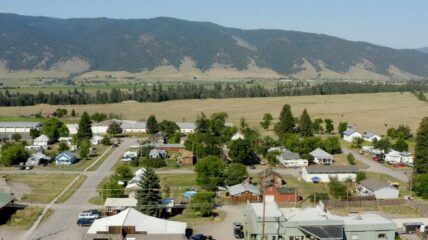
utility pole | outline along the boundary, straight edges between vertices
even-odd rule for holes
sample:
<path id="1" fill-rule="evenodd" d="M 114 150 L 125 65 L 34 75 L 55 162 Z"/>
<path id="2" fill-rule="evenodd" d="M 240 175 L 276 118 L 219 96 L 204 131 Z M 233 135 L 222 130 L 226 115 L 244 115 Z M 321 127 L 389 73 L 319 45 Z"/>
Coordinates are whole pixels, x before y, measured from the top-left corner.
<path id="1" fill-rule="evenodd" d="M 262 197 L 263 203 L 262 220 L 262 240 L 265 240 L 265 208 L 266 206 L 265 197 L 263 193 Z M 266 172 L 264 168 L 262 183 L 261 181 L 261 187 L 264 188 L 264 185 L 263 180 L 266 176 Z"/>

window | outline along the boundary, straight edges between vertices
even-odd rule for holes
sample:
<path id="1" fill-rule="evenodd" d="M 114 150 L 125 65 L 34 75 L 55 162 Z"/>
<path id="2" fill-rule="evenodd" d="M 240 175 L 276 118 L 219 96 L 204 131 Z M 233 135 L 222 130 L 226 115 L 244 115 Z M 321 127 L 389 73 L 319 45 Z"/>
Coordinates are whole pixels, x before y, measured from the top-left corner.
<path id="1" fill-rule="evenodd" d="M 378 234 L 378 239 L 387 239 L 387 238 L 385 233 L 382 233 Z"/>
<path id="2" fill-rule="evenodd" d="M 359 239 L 359 235 L 357 234 L 352 234 L 351 237 L 352 240 L 358 240 Z"/>

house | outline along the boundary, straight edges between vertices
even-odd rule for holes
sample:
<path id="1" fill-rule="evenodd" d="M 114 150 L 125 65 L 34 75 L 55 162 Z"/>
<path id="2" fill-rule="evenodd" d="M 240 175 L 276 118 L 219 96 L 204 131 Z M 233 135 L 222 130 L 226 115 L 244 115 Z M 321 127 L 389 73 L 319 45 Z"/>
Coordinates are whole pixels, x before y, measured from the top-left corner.
<path id="1" fill-rule="evenodd" d="M 195 160 L 196 160 L 194 155 L 193 152 L 187 150 L 183 150 L 182 152 L 181 150 L 181 156 L 178 158 L 177 163 L 180 166 L 193 166 L 195 164 Z"/>
<path id="2" fill-rule="evenodd" d="M 381 180 L 373 179 L 367 179 L 362 181 L 361 181 L 359 185 L 356 190 L 357 190 L 357 193 L 361 196 L 373 196 L 377 198 L 375 199 L 394 199 L 399 198 L 399 189 L 398 189 L 386 182 Z"/>
<path id="3" fill-rule="evenodd" d="M 245 138 L 245 137 L 242 133 L 238 132 L 234 134 L 231 138 L 232 141 L 238 140 L 239 139 L 244 140 Z"/>
<path id="4" fill-rule="evenodd" d="M 66 126 L 68 130 L 70 135 L 74 135 L 77 134 L 78 130 L 78 124 L 66 124 Z"/>
<path id="5" fill-rule="evenodd" d="M 411 153 L 407 152 L 399 152 L 395 150 L 392 150 L 385 154 L 385 161 L 391 164 L 404 163 L 408 165 L 412 165 L 413 163 L 413 157 Z"/>
<path id="6" fill-rule="evenodd" d="M 276 156 L 276 158 L 277 160 L 285 166 L 283 167 L 301 167 L 308 166 L 308 160 L 304 159 L 301 159 L 299 154 L 297 153 L 292 152 L 288 150 L 284 150 L 283 152 Z"/>
<path id="7" fill-rule="evenodd" d="M 297 188 L 293 187 L 284 186 L 280 186 L 278 187 L 273 185 L 269 185 L 268 187 L 267 185 L 263 191 L 263 196 L 266 202 L 270 202 L 274 201 L 279 203 L 296 202 L 299 200 L 298 191 L 297 193 Z"/>
<path id="8" fill-rule="evenodd" d="M 138 202 L 136 198 L 132 197 L 127 197 L 129 198 L 106 198 L 104 205 L 105 210 L 105 214 L 108 216 L 115 215 L 128 208 L 134 208 L 136 207 Z"/>
<path id="9" fill-rule="evenodd" d="M 180 129 L 180 132 L 183 133 L 194 133 L 196 128 L 196 127 L 195 123 L 191 123 L 191 122 L 188 123 L 184 122 L 180 122 L 182 123 L 176 123 Z"/>
<path id="10" fill-rule="evenodd" d="M 273 185 L 278 186 L 282 186 L 284 183 L 282 176 L 271 168 L 268 168 L 258 173 L 259 180 L 261 187 L 273 184 Z"/>
<path id="11" fill-rule="evenodd" d="M 14 198 L 12 194 L 10 193 L 4 192 L 0 192 L 0 213 L 2 213 L 6 207 L 7 207 L 14 202 Z"/>
<path id="12" fill-rule="evenodd" d="M 127 195 L 130 197 L 134 197 L 137 190 L 141 188 L 138 185 L 138 184 L 141 180 L 142 177 L 145 173 L 145 168 L 140 168 L 135 172 L 133 177 L 127 184 L 124 191 L 126 195 Z"/>
<path id="13" fill-rule="evenodd" d="M 266 202 L 265 204 L 261 203 L 247 203 L 247 207 L 244 211 L 244 228 L 247 234 L 249 240 L 262 240 L 262 232 L 264 232 L 266 239 L 273 240 L 299 240 L 308 239 L 331 240 L 366 240 L 395 239 L 396 226 L 393 221 L 379 214 L 373 213 L 360 213 L 343 216 L 334 215 L 329 212 L 324 210 L 321 206 L 305 208 L 279 208 L 276 202 Z"/>
<path id="14" fill-rule="evenodd" d="M 74 163 L 77 159 L 75 154 L 69 151 L 65 151 L 59 154 L 55 157 L 55 161 L 56 165 L 70 165 Z"/>
<path id="15" fill-rule="evenodd" d="M 161 158 L 163 159 L 167 157 L 167 152 L 165 150 L 155 149 L 151 149 L 149 153 L 149 158 Z"/>
<path id="16" fill-rule="evenodd" d="M 361 133 L 358 132 L 350 127 L 347 127 L 349 128 L 342 133 L 343 137 L 344 140 L 348 142 L 352 142 L 355 141 L 353 140 L 357 138 L 361 138 L 363 137 Z"/>
<path id="17" fill-rule="evenodd" d="M 137 240 L 150 239 L 184 240 L 186 232 L 187 224 L 180 222 L 170 221 L 146 215 L 132 208 L 127 208 L 127 209 L 115 215 L 95 220 L 86 233 L 90 239 L 133 239 Z"/>
<path id="18" fill-rule="evenodd" d="M 331 178 L 336 178 L 340 181 L 355 181 L 358 172 L 358 168 L 354 166 L 342 165 L 333 166 L 315 165 L 310 166 L 302 168 L 301 178 L 307 182 L 330 182 Z"/>
<path id="19" fill-rule="evenodd" d="M 40 135 L 40 136 L 34 139 L 33 141 L 33 145 L 36 146 L 40 146 L 45 149 L 48 147 L 49 142 L 49 138 L 45 135 Z"/>
<path id="20" fill-rule="evenodd" d="M 32 154 L 31 154 L 29 158 L 27 160 L 25 165 L 28 166 L 37 166 L 44 163 L 48 163 L 51 159 L 49 156 L 47 156 L 41 152 L 37 152 Z"/>
<path id="21" fill-rule="evenodd" d="M 233 204 L 244 203 L 248 201 L 249 202 L 256 202 L 260 201 L 260 190 L 254 185 L 247 183 L 241 183 L 239 184 L 227 187 L 229 192 L 229 197 L 230 195 Z"/>
<path id="22" fill-rule="evenodd" d="M 93 145 L 97 145 L 101 143 L 103 139 L 103 137 L 99 135 L 95 135 L 90 139 L 90 143 Z"/>
<path id="23" fill-rule="evenodd" d="M 138 152 L 134 151 L 127 151 L 123 153 L 122 157 L 125 158 L 134 159 L 138 157 Z"/>
<path id="24" fill-rule="evenodd" d="M 147 123 L 143 121 L 139 122 L 136 122 L 126 121 L 122 123 L 121 127 L 123 131 L 123 133 L 146 133 L 147 131 Z"/>
<path id="25" fill-rule="evenodd" d="M 42 126 L 41 123 L 37 122 L 0 122 L 0 133 L 29 133 L 31 129 L 35 129 L 40 130 Z"/>
<path id="26" fill-rule="evenodd" d="M 319 148 L 316 149 L 309 153 L 313 158 L 313 162 L 319 164 L 325 165 L 329 165 L 333 163 L 333 156 L 325 151 Z"/>
<path id="27" fill-rule="evenodd" d="M 159 133 L 152 134 L 148 139 L 148 143 L 155 144 L 162 144 L 166 143 L 166 134 L 163 132 L 157 132 Z"/>
<path id="28" fill-rule="evenodd" d="M 382 140 L 380 139 L 382 138 L 378 135 L 374 133 L 370 132 L 366 132 L 363 136 L 363 140 L 365 141 L 372 142 L 376 139 L 376 141 Z"/>
<path id="29" fill-rule="evenodd" d="M 61 137 L 57 140 L 61 143 L 64 143 L 68 145 L 71 145 L 72 143 L 72 137 Z"/>

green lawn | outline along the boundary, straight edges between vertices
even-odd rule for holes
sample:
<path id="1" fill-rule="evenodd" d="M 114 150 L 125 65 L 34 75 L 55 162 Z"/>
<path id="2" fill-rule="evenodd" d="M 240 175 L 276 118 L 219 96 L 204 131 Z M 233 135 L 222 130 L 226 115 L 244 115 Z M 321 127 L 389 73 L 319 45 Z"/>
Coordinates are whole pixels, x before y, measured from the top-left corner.
<path id="1" fill-rule="evenodd" d="M 48 203 L 52 201 L 59 193 L 65 189 L 65 188 L 74 178 L 78 176 L 77 174 L 13 174 L 7 176 L 7 181 L 11 182 L 27 184 L 31 189 L 31 193 L 25 193 L 22 198 L 22 201 L 34 203 Z"/>
<path id="2" fill-rule="evenodd" d="M 350 165 L 347 159 L 347 155 L 343 154 L 338 154 L 334 155 L 334 164 L 341 165 Z M 359 169 L 363 170 L 368 168 L 368 165 L 365 164 L 360 161 L 356 160 L 355 161 L 355 166 Z"/>
<path id="3" fill-rule="evenodd" d="M 11 216 L 6 225 L 14 229 L 20 230 L 24 230 L 29 229 L 42 212 L 42 209 L 37 207 L 26 207 L 26 208 L 18 210 L 13 214 Z"/>
<path id="4" fill-rule="evenodd" d="M 90 171 L 95 171 L 103 162 L 114 150 L 113 146 L 112 148 L 108 149 L 108 148 L 98 156 L 97 156 L 95 160 L 100 156 L 104 154 L 105 151 L 105 155 L 100 158 L 102 159 L 99 159 L 97 163 L 96 163 L 91 167 L 87 170 Z"/>
<path id="5" fill-rule="evenodd" d="M 170 197 L 181 199 L 184 192 L 190 189 L 194 189 L 198 187 L 196 183 L 195 174 L 158 174 L 163 191 L 167 185 L 170 189 Z"/>

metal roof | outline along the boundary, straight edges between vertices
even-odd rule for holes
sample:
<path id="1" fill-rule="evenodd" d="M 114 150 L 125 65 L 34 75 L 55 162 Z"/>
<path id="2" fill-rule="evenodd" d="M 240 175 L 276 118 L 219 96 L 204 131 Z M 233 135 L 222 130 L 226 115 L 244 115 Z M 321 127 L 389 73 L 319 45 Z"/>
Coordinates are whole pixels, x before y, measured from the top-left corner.
<path id="1" fill-rule="evenodd" d="M 179 126 L 180 129 L 196 129 L 196 127 L 195 123 L 191 122 L 183 122 L 179 123 L 175 123 Z"/>
<path id="2" fill-rule="evenodd" d="M 364 134 L 363 137 L 366 138 L 370 138 L 375 136 L 379 136 L 377 134 L 370 132 L 368 132 Z"/>
<path id="3" fill-rule="evenodd" d="M 39 122 L 0 122 L 0 128 L 5 128 L 3 127 L 9 128 L 13 127 L 20 128 L 26 127 L 27 128 L 31 128 L 40 127 L 41 125 L 41 123 Z"/>
<path id="4" fill-rule="evenodd" d="M 368 179 L 361 181 L 360 184 L 361 185 L 368 189 L 372 191 L 376 191 L 385 188 L 393 188 L 391 185 L 384 181 L 375 179 Z"/>
<path id="5" fill-rule="evenodd" d="M 320 148 L 318 148 L 309 153 L 312 156 L 318 158 L 332 158 L 332 155 L 328 153 Z"/>
<path id="6" fill-rule="evenodd" d="M 246 192 L 250 192 L 256 195 L 259 195 L 260 193 L 259 189 L 254 185 L 247 183 L 243 183 L 239 184 L 231 186 L 228 187 L 230 195 L 237 195 Z"/>
<path id="7" fill-rule="evenodd" d="M 349 128 L 343 132 L 343 135 L 348 136 L 349 136 L 356 132 L 356 130 Z"/>
<path id="8" fill-rule="evenodd" d="M 141 122 L 124 122 L 121 124 L 121 128 L 124 129 L 146 129 L 147 125 L 145 121 L 144 123 L 143 121 Z"/>
<path id="9" fill-rule="evenodd" d="M 340 225 L 327 225 L 329 226 L 323 225 L 325 226 L 300 226 L 299 228 L 305 232 L 321 240 L 333 240 L 337 239 L 339 240 L 343 239 L 343 237 L 344 227 Z"/>
<path id="10" fill-rule="evenodd" d="M 325 173 L 329 174 L 346 173 L 356 173 L 358 172 L 358 168 L 354 166 L 340 165 L 333 166 L 317 165 L 314 165 L 306 167 L 305 168 L 308 173 Z"/>
<path id="11" fill-rule="evenodd" d="M 2 208 L 6 205 L 8 204 L 14 199 L 11 193 L 1 192 L 0 193 L 0 208 Z"/>

